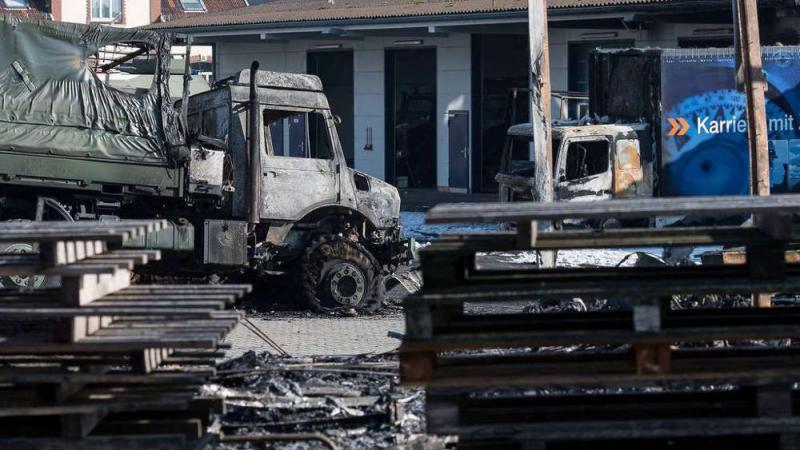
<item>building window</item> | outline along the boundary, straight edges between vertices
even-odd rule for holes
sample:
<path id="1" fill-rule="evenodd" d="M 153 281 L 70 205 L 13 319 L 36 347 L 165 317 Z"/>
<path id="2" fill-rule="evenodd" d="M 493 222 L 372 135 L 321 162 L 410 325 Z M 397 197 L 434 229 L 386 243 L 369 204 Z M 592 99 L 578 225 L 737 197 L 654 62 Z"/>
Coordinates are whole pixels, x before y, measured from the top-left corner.
<path id="1" fill-rule="evenodd" d="M 205 7 L 202 0 L 179 0 L 185 12 L 205 12 Z"/>
<path id="2" fill-rule="evenodd" d="M 91 21 L 115 22 L 122 16 L 122 0 L 91 0 Z"/>
<path id="3" fill-rule="evenodd" d="M 28 8 L 29 6 L 29 0 L 2 0 L 2 1 L 6 8 Z"/>

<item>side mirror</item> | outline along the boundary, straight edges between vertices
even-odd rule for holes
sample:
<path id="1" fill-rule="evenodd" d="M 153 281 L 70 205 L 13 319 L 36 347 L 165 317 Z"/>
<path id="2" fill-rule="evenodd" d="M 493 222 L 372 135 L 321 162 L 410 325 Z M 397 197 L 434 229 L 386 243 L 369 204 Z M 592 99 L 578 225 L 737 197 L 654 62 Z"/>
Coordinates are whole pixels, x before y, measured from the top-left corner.
<path id="1" fill-rule="evenodd" d="M 333 114 L 333 120 L 336 125 L 339 125 L 343 123 L 342 118 L 338 115 Z"/>

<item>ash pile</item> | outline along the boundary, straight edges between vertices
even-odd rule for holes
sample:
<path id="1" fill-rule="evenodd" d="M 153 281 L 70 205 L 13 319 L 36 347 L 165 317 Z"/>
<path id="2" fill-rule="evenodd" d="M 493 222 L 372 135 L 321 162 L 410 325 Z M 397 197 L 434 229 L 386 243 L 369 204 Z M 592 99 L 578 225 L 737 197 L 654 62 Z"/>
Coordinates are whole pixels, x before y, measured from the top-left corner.
<path id="1" fill-rule="evenodd" d="M 239 358 L 223 363 L 215 380 L 204 388 L 206 395 L 224 397 L 226 411 L 220 418 L 217 431 L 226 438 L 206 448 L 227 450 L 261 448 L 301 450 L 331 448 L 330 444 L 309 439 L 313 435 L 328 437 L 339 449 L 444 449 L 444 441 L 424 435 L 424 390 L 399 387 L 398 359 L 396 354 L 338 357 L 299 358 L 249 352 Z M 302 439 L 279 442 L 254 439 L 247 442 L 230 442 L 239 437 L 268 436 L 279 438 L 291 434 Z"/>

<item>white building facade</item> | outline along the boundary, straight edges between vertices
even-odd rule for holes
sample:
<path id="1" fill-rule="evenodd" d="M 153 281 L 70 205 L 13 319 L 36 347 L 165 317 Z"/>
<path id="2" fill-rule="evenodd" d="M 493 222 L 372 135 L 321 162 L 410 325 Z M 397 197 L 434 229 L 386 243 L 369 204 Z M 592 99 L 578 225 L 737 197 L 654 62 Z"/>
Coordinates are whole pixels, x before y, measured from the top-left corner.
<path id="1" fill-rule="evenodd" d="M 330 95 L 334 113 L 345 112 L 339 133 L 343 136 L 345 151 L 355 168 L 403 187 L 431 188 L 448 191 L 491 191 L 505 127 L 510 126 L 510 90 L 527 86 L 528 63 L 526 2 L 516 1 L 516 8 L 470 13 L 415 16 L 410 6 L 407 15 L 396 19 L 358 20 L 354 17 L 310 21 L 257 23 L 258 13 L 269 12 L 267 4 L 238 10 L 240 15 L 251 9 L 250 24 L 226 23 L 217 19 L 200 25 L 175 21 L 168 25 L 176 32 L 197 42 L 214 45 L 216 79 L 228 78 L 257 59 L 264 70 L 317 73 L 326 83 L 325 68 L 339 67 L 341 77 L 352 80 L 337 94 Z M 733 43 L 729 1 L 703 10 L 692 9 L 691 2 L 674 1 L 628 2 L 621 0 L 616 7 L 591 7 L 592 1 L 558 2 L 562 7 L 551 9 L 549 30 L 552 86 L 555 91 L 586 93 L 588 52 L 597 47 L 726 47 Z M 764 12 L 772 24 L 764 42 L 795 44 L 798 20 L 793 13 L 777 6 Z M 526 94 L 521 95 L 514 121 L 527 120 Z M 465 155 L 466 166 L 452 161 Z M 420 119 L 432 114 L 427 127 Z M 285 143 L 290 140 L 289 130 L 283 130 Z M 578 114 L 578 105 L 570 105 L 573 114 Z M 308 67 L 323 61 L 325 67 Z M 456 131 L 452 121 L 461 118 Z"/>

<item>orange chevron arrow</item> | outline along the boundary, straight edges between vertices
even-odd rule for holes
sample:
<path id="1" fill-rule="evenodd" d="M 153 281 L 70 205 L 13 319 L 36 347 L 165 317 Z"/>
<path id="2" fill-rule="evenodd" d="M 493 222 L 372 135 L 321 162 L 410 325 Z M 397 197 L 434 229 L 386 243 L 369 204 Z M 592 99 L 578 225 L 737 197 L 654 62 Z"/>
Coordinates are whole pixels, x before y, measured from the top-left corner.
<path id="1" fill-rule="evenodd" d="M 667 118 L 668 121 L 672 128 L 671 128 L 667 134 L 667 136 L 675 136 L 680 129 L 680 125 L 675 119 L 671 118 Z"/>
<path id="2" fill-rule="evenodd" d="M 679 136 L 683 136 L 690 130 L 690 126 L 688 122 L 683 118 L 679 118 L 678 121 L 681 125 L 681 130 L 676 134 Z"/>
<path id="3" fill-rule="evenodd" d="M 672 128 L 671 128 L 667 134 L 669 136 L 682 136 L 686 135 L 691 128 L 690 124 L 688 123 L 686 119 L 682 118 L 675 119 L 671 118 L 667 118 L 668 121 Z"/>

